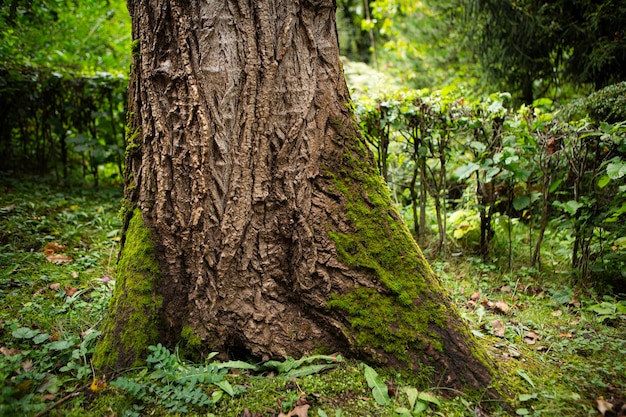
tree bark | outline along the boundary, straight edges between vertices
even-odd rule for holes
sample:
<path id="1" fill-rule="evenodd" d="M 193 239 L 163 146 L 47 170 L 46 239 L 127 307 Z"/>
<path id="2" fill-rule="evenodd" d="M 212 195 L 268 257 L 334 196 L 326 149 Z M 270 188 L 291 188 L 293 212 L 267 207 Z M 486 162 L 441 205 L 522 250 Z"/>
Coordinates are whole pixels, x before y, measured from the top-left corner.
<path id="1" fill-rule="evenodd" d="M 136 41 L 130 88 L 129 149 L 127 153 L 126 193 L 127 219 L 114 298 L 94 360 L 98 367 L 123 368 L 143 360 L 148 344 L 159 342 L 197 352 L 219 351 L 232 357 L 281 358 L 336 351 L 371 362 L 422 371 L 433 369 L 435 381 L 452 387 L 488 387 L 493 369 L 451 303 L 395 209 L 354 118 L 339 59 L 333 0 L 238 0 L 216 1 L 188 0 L 131 0 L 129 4 Z"/>

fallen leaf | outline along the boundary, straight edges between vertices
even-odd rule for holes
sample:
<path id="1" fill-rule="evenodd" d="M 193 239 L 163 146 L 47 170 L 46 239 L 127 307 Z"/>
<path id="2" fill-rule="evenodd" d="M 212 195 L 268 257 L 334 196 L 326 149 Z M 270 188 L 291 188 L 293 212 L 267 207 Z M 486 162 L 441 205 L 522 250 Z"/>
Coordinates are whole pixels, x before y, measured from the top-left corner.
<path id="1" fill-rule="evenodd" d="M 308 417 L 308 410 L 311 406 L 309 404 L 305 404 L 303 405 L 299 405 L 297 406 L 291 411 L 288 414 L 280 413 L 278 417 Z"/>
<path id="2" fill-rule="evenodd" d="M 493 320 L 491 323 L 493 330 L 493 334 L 498 337 L 503 338 L 505 333 L 505 327 L 503 323 L 499 320 Z"/>
<path id="3" fill-rule="evenodd" d="M 49 262 L 56 263 L 71 262 L 74 260 L 66 255 L 61 254 L 56 252 L 62 252 L 67 249 L 67 246 L 60 244 L 56 242 L 52 242 L 47 244 L 43 252 L 45 254 L 46 258 Z"/>
<path id="4" fill-rule="evenodd" d="M 533 330 L 529 330 L 525 335 L 523 341 L 528 344 L 534 344 L 539 340 L 541 339 L 541 336 Z"/>
<path id="5" fill-rule="evenodd" d="M 4 213 L 8 213 L 14 210 L 16 206 L 16 204 L 10 204 L 12 205 L 5 206 L 1 208 L 0 207 L 0 212 Z"/>
<path id="6" fill-rule="evenodd" d="M 19 354 L 21 351 L 17 349 L 13 348 L 8 348 L 4 346 L 3 346 L 1 347 L 0 348 L 0 353 L 5 356 L 13 356 Z"/>
<path id="7" fill-rule="evenodd" d="M 481 292 L 477 291 L 475 292 L 470 296 L 470 300 L 475 301 L 480 297 L 480 293 Z"/>
<path id="8" fill-rule="evenodd" d="M 27 360 L 22 363 L 22 368 L 24 372 L 29 372 L 32 368 L 34 364 L 33 363 L 31 360 Z"/>
<path id="9" fill-rule="evenodd" d="M 105 380 L 104 379 L 94 378 L 90 386 L 90 390 L 94 392 L 96 392 L 101 391 L 105 389 L 107 385 Z"/>
<path id="10" fill-rule="evenodd" d="M 69 297 L 73 296 L 78 290 L 77 288 L 71 287 L 67 287 L 65 290 L 66 295 Z"/>
<path id="11" fill-rule="evenodd" d="M 500 288 L 501 293 L 502 292 L 511 292 L 511 290 L 512 290 L 510 285 L 505 285 Z"/>
<path id="12" fill-rule="evenodd" d="M 56 242 L 52 242 L 47 244 L 44 250 L 44 252 L 48 251 L 55 252 L 62 252 L 66 250 L 67 246 L 60 244 Z"/>
<path id="13" fill-rule="evenodd" d="M 49 287 L 50 289 L 56 291 L 60 290 L 61 284 L 59 283 L 52 283 L 54 284 L 50 284 Z"/>
<path id="14" fill-rule="evenodd" d="M 49 262 L 56 263 L 72 262 L 73 260 L 72 258 L 66 255 L 62 254 L 57 254 L 53 253 L 51 254 L 46 254 L 46 258 Z"/>
<path id="15" fill-rule="evenodd" d="M 608 402 L 609 401 L 603 400 L 605 399 L 601 397 L 596 400 L 597 404 L 597 408 L 600 413 L 604 417 L 607 411 L 611 411 L 612 413 L 613 408 L 613 404 Z"/>
<path id="16" fill-rule="evenodd" d="M 581 307 L 581 303 L 578 296 L 576 295 L 574 295 L 568 305 L 575 308 L 579 308 Z"/>
<path id="17" fill-rule="evenodd" d="M 562 311 L 560 310 L 556 310 L 552 312 L 551 315 L 555 317 L 558 317 L 562 316 Z"/>
<path id="18" fill-rule="evenodd" d="M 79 276 L 78 272 L 74 271 L 71 274 L 72 278 L 74 278 L 75 279 L 79 277 Z"/>
<path id="19" fill-rule="evenodd" d="M 43 400 L 46 401 L 50 401 L 55 399 L 57 395 L 58 394 L 44 394 L 42 397 Z"/>
<path id="20" fill-rule="evenodd" d="M 40 289 L 33 294 L 33 296 L 38 296 L 42 294 L 49 288 L 46 287 L 44 287 Z"/>
<path id="21" fill-rule="evenodd" d="M 244 408 L 243 412 L 241 417 L 253 417 L 253 415 L 248 408 Z"/>
<path id="22" fill-rule="evenodd" d="M 572 338 L 573 336 L 573 334 L 571 333 L 564 333 L 560 332 L 559 334 L 561 337 L 568 338 Z"/>
<path id="23" fill-rule="evenodd" d="M 498 313 L 502 314 L 507 315 L 511 312 L 511 309 L 508 304 L 504 301 L 498 301 L 494 303 L 493 303 L 492 307 L 495 312 Z"/>

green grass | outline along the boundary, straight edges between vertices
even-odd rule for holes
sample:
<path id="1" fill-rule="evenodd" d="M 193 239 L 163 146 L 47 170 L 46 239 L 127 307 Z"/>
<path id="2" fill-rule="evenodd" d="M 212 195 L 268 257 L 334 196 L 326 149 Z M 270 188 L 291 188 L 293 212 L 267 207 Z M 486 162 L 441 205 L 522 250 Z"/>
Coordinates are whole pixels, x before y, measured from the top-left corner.
<path id="1" fill-rule="evenodd" d="M 308 416 L 407 416 L 408 408 L 419 409 L 420 400 L 411 399 L 410 393 L 431 393 L 437 402 L 421 401 L 426 416 L 474 416 L 478 406 L 489 416 L 523 415 L 544 416 L 598 416 L 595 400 L 601 397 L 613 403 L 624 402 L 626 394 L 626 303 L 617 296 L 597 294 L 589 285 L 572 287 L 570 279 L 555 266 L 561 260 L 558 246 L 547 245 L 545 256 L 551 264 L 542 271 L 523 267 L 525 261 L 517 255 L 512 272 L 498 264 L 486 264 L 475 258 L 435 260 L 431 263 L 474 333 L 485 346 L 500 369 L 503 382 L 508 386 L 507 409 L 478 393 L 454 393 L 444 389 L 442 381 L 377 368 L 379 382 L 394 387 L 395 394 L 384 404 L 377 403 L 360 362 L 348 359 L 335 363 L 333 368 L 317 372 L 308 362 L 295 369 L 314 373 L 295 378 L 282 367 L 245 370 L 231 363 L 218 378 L 193 380 L 195 399 L 204 394 L 201 408 L 185 402 L 185 381 L 159 374 L 155 368 L 137 368 L 122 375 L 137 386 L 152 387 L 154 392 L 170 395 L 170 400 L 154 401 L 148 389 L 144 395 L 130 392 L 131 383 L 107 381 L 106 389 L 90 389 L 94 377 L 90 361 L 114 284 L 120 224 L 118 213 L 122 190 L 104 187 L 96 189 L 77 186 L 60 186 L 46 179 L 0 177 L 0 416 L 33 416 L 49 408 L 47 416 L 180 415 L 186 407 L 190 416 L 241 416 L 247 408 L 255 416 L 273 416 L 291 411 L 304 402 L 309 405 Z M 72 258 L 72 262 L 49 263 L 43 251 L 52 241 L 68 247 L 61 253 Z M 163 353 L 168 361 L 159 372 L 194 367 L 175 355 Z M 510 310 L 506 315 L 495 305 L 503 301 Z M 233 391 L 215 384 L 220 378 L 228 382 Z M 209 360 L 201 372 L 216 371 Z"/>

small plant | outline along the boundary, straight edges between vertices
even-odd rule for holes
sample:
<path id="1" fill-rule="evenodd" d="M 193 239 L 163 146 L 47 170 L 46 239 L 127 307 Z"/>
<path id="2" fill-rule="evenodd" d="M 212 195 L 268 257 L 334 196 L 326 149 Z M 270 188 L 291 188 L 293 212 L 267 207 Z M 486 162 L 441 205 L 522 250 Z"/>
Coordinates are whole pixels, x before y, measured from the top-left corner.
<path id="1" fill-rule="evenodd" d="M 230 369 L 239 369 L 255 371 L 275 371 L 282 377 L 291 379 L 314 374 L 334 367 L 341 357 L 315 355 L 297 360 L 288 357 L 285 361 L 269 361 L 260 366 L 253 365 L 242 361 L 208 362 L 218 354 L 214 352 L 207 357 L 205 365 L 195 365 L 186 363 L 179 358 L 177 352 L 173 353 L 160 344 L 147 347 L 151 353 L 146 360 L 147 365 L 131 378 L 119 377 L 109 385 L 127 392 L 136 402 L 133 406 L 133 410 L 126 410 L 125 415 L 132 416 L 147 407 L 162 407 L 171 413 L 186 413 L 192 410 L 216 405 L 226 392 L 231 398 L 241 394 L 247 390 L 241 386 L 233 386 L 224 377 Z M 283 404 L 283 409 L 287 409 L 299 398 L 299 394 L 293 401 Z M 212 391 L 210 398 L 206 391 L 213 385 L 219 389 Z M 315 364 L 316 360 L 328 362 L 323 364 Z"/>
<path id="2" fill-rule="evenodd" d="M 149 346 L 150 354 L 146 360 L 147 366 L 132 378 L 120 377 L 110 383 L 110 385 L 125 391 L 139 403 L 133 405 L 134 411 L 127 410 L 125 415 L 135 415 L 136 411 L 143 410 L 148 405 L 164 407 L 169 413 L 186 413 L 190 411 L 190 407 L 202 407 L 216 404 L 225 392 L 231 395 L 235 394 L 233 387 L 223 377 L 227 372 L 227 368 L 221 368 L 216 364 L 209 364 L 202 366 L 195 366 L 186 364 L 162 345 Z M 205 392 L 201 384 L 213 384 L 221 389 L 213 392 L 210 398 Z"/>

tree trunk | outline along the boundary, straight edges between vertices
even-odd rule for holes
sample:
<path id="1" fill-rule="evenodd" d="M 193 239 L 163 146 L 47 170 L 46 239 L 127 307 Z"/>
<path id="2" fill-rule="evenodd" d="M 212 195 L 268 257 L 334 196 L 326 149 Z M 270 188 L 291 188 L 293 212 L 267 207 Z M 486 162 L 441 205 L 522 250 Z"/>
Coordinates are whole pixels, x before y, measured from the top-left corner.
<path id="1" fill-rule="evenodd" d="M 160 342 L 170 347 L 179 344 L 184 352 L 208 353 L 215 350 L 234 357 L 278 358 L 336 351 L 371 362 L 424 371 L 430 367 L 447 387 L 488 387 L 493 369 L 447 297 L 395 209 L 354 118 L 339 59 L 334 1 L 257 0 L 251 1 L 146 0 L 129 2 L 135 41 L 130 96 L 129 150 L 127 154 L 126 193 L 127 218 L 114 298 L 94 360 L 99 368 L 123 368 L 142 361 L 147 345 Z"/>

